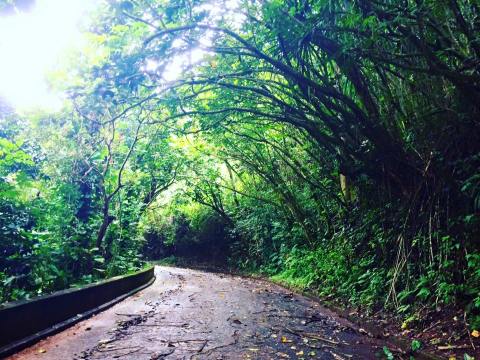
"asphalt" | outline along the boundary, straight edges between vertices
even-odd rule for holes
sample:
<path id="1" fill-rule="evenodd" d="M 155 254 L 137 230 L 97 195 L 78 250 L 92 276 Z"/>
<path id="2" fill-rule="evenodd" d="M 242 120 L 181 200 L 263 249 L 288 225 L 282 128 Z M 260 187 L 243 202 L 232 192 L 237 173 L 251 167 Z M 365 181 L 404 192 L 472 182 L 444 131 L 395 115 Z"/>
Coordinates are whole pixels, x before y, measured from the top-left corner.
<path id="1" fill-rule="evenodd" d="M 25 359 L 93 359 L 267 359 L 375 359 L 381 357 L 383 345 L 380 341 L 367 336 L 363 331 L 312 300 L 265 281 L 187 269 L 156 266 L 156 280 L 152 285 L 101 313 L 96 315 L 38 343 L 9 358 L 10 360 Z"/>

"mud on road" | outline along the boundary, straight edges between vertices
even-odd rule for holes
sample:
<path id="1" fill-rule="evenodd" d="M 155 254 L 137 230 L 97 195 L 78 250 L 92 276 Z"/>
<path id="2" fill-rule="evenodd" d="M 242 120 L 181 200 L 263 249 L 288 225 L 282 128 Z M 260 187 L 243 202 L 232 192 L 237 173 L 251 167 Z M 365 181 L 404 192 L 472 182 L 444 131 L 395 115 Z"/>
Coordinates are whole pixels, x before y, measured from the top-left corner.
<path id="1" fill-rule="evenodd" d="M 383 343 L 359 332 L 354 325 L 340 318 L 314 301 L 267 282 L 228 275 L 217 274 L 193 270 L 156 266 L 156 283 L 105 311 L 33 346 L 11 357 L 10 360 L 23 359 L 125 359 L 333 359 L 376 359 L 382 351 Z"/>

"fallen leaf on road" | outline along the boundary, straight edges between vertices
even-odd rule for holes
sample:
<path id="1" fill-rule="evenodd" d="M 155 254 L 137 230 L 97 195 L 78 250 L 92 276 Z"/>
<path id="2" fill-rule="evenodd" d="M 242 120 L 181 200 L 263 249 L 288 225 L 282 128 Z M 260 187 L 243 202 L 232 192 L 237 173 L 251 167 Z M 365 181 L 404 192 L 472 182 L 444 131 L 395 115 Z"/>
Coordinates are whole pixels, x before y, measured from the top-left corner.
<path id="1" fill-rule="evenodd" d="M 109 343 L 115 340 L 113 339 L 103 339 L 99 341 L 98 342 L 99 345 L 104 345 Z"/>
<path id="2" fill-rule="evenodd" d="M 445 346 L 438 346 L 437 349 L 443 351 L 458 349 L 467 349 L 471 346 L 467 345 L 457 345 L 459 346 L 453 345 L 447 345 Z"/>
<path id="3" fill-rule="evenodd" d="M 40 349 L 39 348 L 38 353 L 46 353 L 46 350 L 44 349 Z"/>
<path id="4" fill-rule="evenodd" d="M 372 334 L 366 330 L 362 328 L 360 328 L 358 329 L 359 333 L 369 336 L 369 337 L 373 337 L 373 334 Z"/>
<path id="5" fill-rule="evenodd" d="M 282 336 L 281 338 L 281 342 L 284 343 L 290 343 L 293 341 L 288 339 L 287 338 L 286 336 Z"/>

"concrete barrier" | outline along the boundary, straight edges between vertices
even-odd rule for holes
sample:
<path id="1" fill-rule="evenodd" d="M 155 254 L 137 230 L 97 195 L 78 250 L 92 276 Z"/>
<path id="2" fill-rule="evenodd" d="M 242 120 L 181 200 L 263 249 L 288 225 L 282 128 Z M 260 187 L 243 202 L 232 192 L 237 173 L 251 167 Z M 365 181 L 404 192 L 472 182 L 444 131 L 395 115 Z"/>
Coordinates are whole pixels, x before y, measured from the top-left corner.
<path id="1" fill-rule="evenodd" d="M 56 292 L 49 295 L 38 297 L 31 300 L 23 300 L 0 305 L 0 357 L 5 357 L 45 337 L 49 336 L 118 302 L 153 283 L 154 279 L 154 266 L 133 274 L 111 278 L 107 280 L 77 288 L 68 289 Z"/>

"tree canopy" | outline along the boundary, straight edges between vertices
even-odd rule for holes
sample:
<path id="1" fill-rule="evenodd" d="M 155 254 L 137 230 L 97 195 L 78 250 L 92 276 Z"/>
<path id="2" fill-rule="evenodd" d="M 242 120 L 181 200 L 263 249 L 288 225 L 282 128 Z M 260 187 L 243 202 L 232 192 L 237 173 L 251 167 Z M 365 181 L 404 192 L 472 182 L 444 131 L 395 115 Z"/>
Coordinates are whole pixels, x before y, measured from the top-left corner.
<path id="1" fill-rule="evenodd" d="M 85 30 L 86 46 L 70 56 L 70 65 L 52 75 L 52 83 L 69 95 L 61 112 L 18 115 L 6 106 L 0 109 L 0 263 L 1 299 L 6 302 L 138 269 L 146 259 L 177 256 L 261 272 L 323 295 L 332 295 L 366 307 L 383 307 L 409 315 L 421 304 L 462 307 L 467 312 L 471 328 L 480 327 L 480 141 L 480 3 L 467 0 L 377 1 L 217 0 L 134 0 L 100 2 L 91 27 Z"/>

